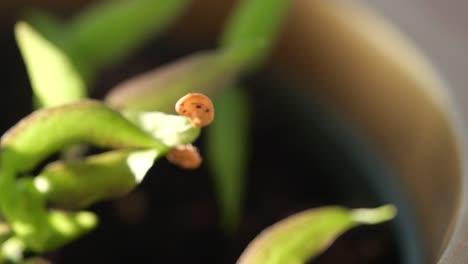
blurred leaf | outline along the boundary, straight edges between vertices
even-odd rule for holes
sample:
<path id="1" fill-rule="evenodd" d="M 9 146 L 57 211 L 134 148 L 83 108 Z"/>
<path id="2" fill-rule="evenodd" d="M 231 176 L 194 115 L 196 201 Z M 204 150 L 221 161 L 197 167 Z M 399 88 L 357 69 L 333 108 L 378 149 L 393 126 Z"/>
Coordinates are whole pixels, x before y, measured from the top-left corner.
<path id="1" fill-rule="evenodd" d="M 200 52 L 178 60 L 149 72 L 135 77 L 125 82 L 114 87 L 106 97 L 105 102 L 112 106 L 121 109 L 127 109 L 147 111 L 155 110 L 165 112 L 174 111 L 174 102 L 189 92 L 200 92 L 212 96 L 217 92 L 221 90 L 236 77 L 243 67 L 246 60 L 251 55 L 245 51 L 247 50 L 227 49 L 222 51 L 208 52 Z"/>
<path id="2" fill-rule="evenodd" d="M 158 156 L 157 151 L 153 150 L 138 151 L 122 150 L 118 150 L 88 157 L 82 160 L 70 161 L 58 161 L 48 164 L 39 175 L 34 180 L 35 186 L 44 197 L 54 205 L 63 208 L 83 208 L 96 202 L 121 196 L 134 189 L 143 179 L 147 172 L 151 167 Z"/>
<path id="3" fill-rule="evenodd" d="M 87 211 L 71 212 L 57 210 L 53 210 L 47 214 L 48 226 L 49 231 L 47 239 L 41 246 L 41 248 L 35 250 L 36 252 L 41 253 L 58 248 L 80 237 L 94 229 L 98 223 L 98 217 L 92 212 Z"/>
<path id="4" fill-rule="evenodd" d="M 216 117 L 214 122 L 208 127 L 207 142 L 207 157 L 208 163 L 212 170 L 218 199 L 222 212 L 222 223 L 227 230 L 232 231 L 237 228 L 241 217 L 243 199 L 245 195 L 245 180 L 247 172 L 247 163 L 249 159 L 249 135 L 250 108 L 248 94 L 242 90 L 237 88 L 233 88 L 225 91 L 220 97 L 215 100 Z"/>
<path id="5" fill-rule="evenodd" d="M 10 238 L 20 242 L 25 248 L 30 249 L 36 252 L 43 252 L 60 246 L 88 232 L 96 226 L 97 220 L 93 213 L 87 212 L 68 213 L 68 212 L 53 211 L 49 213 L 46 208 L 45 200 L 35 187 L 30 177 L 19 179 L 17 184 L 7 186 L 2 183 L 2 192 L 0 201 L 2 212 L 10 224 L 14 232 L 14 236 Z M 8 179 L 3 170 L 1 176 L 3 181 L 4 177 Z M 12 250 L 13 253 L 17 251 Z"/>
<path id="6" fill-rule="evenodd" d="M 15 28 L 16 39 L 25 62 L 31 83 L 35 95 L 42 106 L 54 106 L 75 101 L 81 98 L 85 97 L 86 89 L 85 84 L 69 57 L 55 45 L 42 36 L 28 24 L 24 22 L 19 22 Z"/>
<path id="7" fill-rule="evenodd" d="M 188 118 L 180 115 L 170 115 L 160 112 L 138 112 L 129 110 L 122 113 L 129 120 L 146 132 L 169 147 L 174 147 L 178 145 L 183 145 L 191 143 L 197 139 L 200 134 L 201 129 L 193 126 Z"/>
<path id="8" fill-rule="evenodd" d="M 15 237 L 12 237 L 0 244 L 0 263 L 6 263 L 11 262 L 15 263 L 21 261 L 22 257 L 23 259 L 24 244 L 19 238 Z"/>
<path id="9" fill-rule="evenodd" d="M 63 50 L 62 43 L 64 32 L 65 32 L 64 23 L 56 17 L 51 14 L 38 10 L 34 9 L 26 10 L 24 16 L 25 18 L 25 22 L 30 25 L 42 36 L 59 47 Z"/>
<path id="10" fill-rule="evenodd" d="M 359 225 L 366 224 L 376 224 L 390 220 L 396 216 L 396 208 L 391 205 L 387 205 L 373 209 L 359 209 L 351 210 L 340 207 L 326 207 L 308 210 L 289 217 L 267 228 L 250 243 L 237 262 L 239 264 L 279 264 L 288 263 L 301 264 L 323 252 L 339 236 L 348 230 Z"/>
<path id="11" fill-rule="evenodd" d="M 9 258 L 9 257 L 4 254 L 8 252 L 4 252 L 4 246 L 5 242 L 9 240 L 12 236 L 13 235 L 12 232 L 10 225 L 2 221 L 1 223 L 0 221 L 0 263 L 6 262 L 4 261 Z"/>
<path id="12" fill-rule="evenodd" d="M 248 48 L 253 50 L 252 57 L 248 64 L 258 67 L 267 58 L 285 19 L 287 14 L 289 4 L 290 0 L 240 0 L 240 2 L 229 19 L 221 37 L 221 47 L 226 48 L 241 47 Z"/>
<path id="13" fill-rule="evenodd" d="M 3 164 L 8 164 L 14 171 L 27 171 L 33 168 L 51 154 L 71 144 L 78 143 L 89 143 L 97 146 L 111 148 L 141 148 L 156 149 L 161 152 L 168 151 L 168 147 L 161 142 L 155 139 L 130 122 L 119 113 L 112 110 L 100 102 L 92 100 L 84 100 L 82 101 L 51 108 L 38 110 L 22 120 L 3 135 L 1 145 Z"/>
<path id="14" fill-rule="evenodd" d="M 40 250 L 45 242 L 50 231 L 48 230 L 46 206 L 45 202 L 40 194 L 34 187 L 30 178 L 24 178 L 12 185 L 8 186 L 2 185 L 1 203 L 2 212 L 14 232 L 14 237 L 18 237 L 25 245 L 25 246 L 35 250 Z"/>
<path id="15" fill-rule="evenodd" d="M 67 34 L 65 38 L 64 43 L 73 58 L 79 66 L 86 76 L 103 66 L 111 64 L 127 56 L 141 46 L 152 37 L 166 28 L 172 22 L 176 19 L 188 2 L 187 0 L 131 0 L 121 1 L 102 1 L 81 13 L 70 22 L 66 29 Z"/>

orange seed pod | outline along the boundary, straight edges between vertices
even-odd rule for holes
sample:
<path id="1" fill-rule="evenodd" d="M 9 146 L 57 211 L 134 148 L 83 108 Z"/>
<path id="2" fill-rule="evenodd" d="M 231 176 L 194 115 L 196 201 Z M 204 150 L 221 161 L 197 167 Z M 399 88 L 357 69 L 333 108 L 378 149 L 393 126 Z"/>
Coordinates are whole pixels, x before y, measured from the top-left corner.
<path id="1" fill-rule="evenodd" d="M 200 166 L 202 162 L 202 158 L 199 153 L 197 148 L 190 144 L 188 145 L 180 145 L 175 147 L 167 154 L 166 158 L 172 163 L 182 168 L 187 169 L 195 169 Z"/>
<path id="2" fill-rule="evenodd" d="M 176 112 L 180 114 L 189 118 L 194 127 L 200 128 L 209 125 L 214 119 L 214 107 L 212 102 L 210 98 L 203 94 L 199 93 L 189 93 L 178 100 L 175 107 Z"/>

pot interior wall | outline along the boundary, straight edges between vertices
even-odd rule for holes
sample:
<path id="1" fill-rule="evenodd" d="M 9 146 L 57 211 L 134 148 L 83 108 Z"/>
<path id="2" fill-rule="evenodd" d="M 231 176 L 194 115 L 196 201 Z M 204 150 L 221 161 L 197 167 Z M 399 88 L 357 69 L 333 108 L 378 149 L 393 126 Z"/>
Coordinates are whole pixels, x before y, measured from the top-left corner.
<path id="1" fill-rule="evenodd" d="M 460 152 L 453 128 L 449 108 L 450 101 L 444 91 L 445 87 L 424 57 L 391 25 L 372 11 L 352 1 L 336 0 L 322 1 L 298 0 L 293 2 L 289 18 L 271 63 L 275 69 L 294 78 L 303 84 L 305 90 L 318 95 L 336 109 L 344 114 L 376 147 L 397 172 L 397 180 L 403 185 L 404 195 L 409 197 L 412 207 L 424 232 L 424 238 L 428 261 L 435 261 L 439 257 L 452 233 L 453 227 L 457 219 L 461 194 L 461 169 Z M 225 15 L 229 12 L 233 1 L 222 1 L 203 0 L 196 2 L 173 32 L 172 38 L 182 43 L 190 43 L 201 47 L 205 43 L 213 43 Z M 218 11 L 216 16 L 205 16 L 204 12 L 213 4 Z"/>
<path id="2" fill-rule="evenodd" d="M 461 180 L 460 153 L 448 109 L 449 102 L 443 90 L 445 88 L 424 58 L 387 23 L 367 10 L 343 1 L 297 1 L 275 59 L 278 68 L 307 83 L 316 83 L 325 89 L 310 89 L 319 94 L 347 116 L 372 141 L 387 160 L 397 171 L 405 193 L 410 199 L 414 210 L 423 227 L 429 261 L 435 261 L 443 250 L 447 239 L 451 236 L 453 224 L 456 219 L 461 192 Z"/>

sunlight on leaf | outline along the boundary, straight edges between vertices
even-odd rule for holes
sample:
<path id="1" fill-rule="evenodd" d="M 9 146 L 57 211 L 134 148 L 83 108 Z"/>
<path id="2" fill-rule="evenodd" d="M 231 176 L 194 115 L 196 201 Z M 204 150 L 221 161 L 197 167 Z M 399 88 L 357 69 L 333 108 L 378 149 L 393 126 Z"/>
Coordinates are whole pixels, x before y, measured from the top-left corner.
<path id="1" fill-rule="evenodd" d="M 1 138 L 2 156 L 4 162 L 16 170 L 25 171 L 32 169 L 39 163 L 53 153 L 71 144 L 82 143 L 87 143 L 101 147 L 112 148 L 143 148 L 156 149 L 161 152 L 165 152 L 170 149 L 161 142 L 140 129 L 125 118 L 121 114 L 94 100 L 85 100 L 56 107 L 38 110 L 25 118 L 5 133 Z"/>
<path id="2" fill-rule="evenodd" d="M 65 53 L 52 43 L 42 36 L 28 24 L 24 22 L 19 22 L 15 28 L 15 33 L 18 44 L 27 68 L 32 87 L 40 105 L 43 106 L 54 106 L 75 101 L 81 98 L 85 97 L 86 89 L 85 84 L 72 62 Z"/>
<path id="3" fill-rule="evenodd" d="M 234 231 L 237 227 L 241 217 L 243 206 L 243 198 L 245 195 L 245 180 L 247 172 L 247 167 L 249 148 L 249 131 L 250 109 L 248 94 L 237 87 L 228 90 L 215 100 L 216 114 L 216 119 L 207 130 L 207 160 L 209 165 L 213 172 L 214 180 L 219 204 L 221 209 L 222 221 L 223 226 L 229 231 Z"/>
<path id="4" fill-rule="evenodd" d="M 23 256 L 24 247 L 24 243 L 20 239 L 16 237 L 13 237 L 1 244 L 0 249 L 0 260 L 1 262 L 5 262 L 7 260 L 16 262 L 21 260 Z"/>
<path id="5" fill-rule="evenodd" d="M 34 250 L 41 250 L 43 247 L 49 233 L 47 221 L 47 217 L 45 207 L 45 202 L 41 195 L 34 187 L 30 178 L 23 178 L 14 185 L 6 189 L 4 184 L 2 184 L 3 190 L 0 203 L 5 218 L 11 226 L 15 236 L 17 236 L 25 245 L 25 246 Z M 36 228 L 38 227 L 46 227 L 44 228 Z M 6 175 L 0 175 L 3 177 Z"/>
<path id="6" fill-rule="evenodd" d="M 98 221 L 96 215 L 91 212 L 82 211 L 75 213 L 61 212 L 63 211 L 52 211 L 49 215 L 49 221 L 58 233 L 65 237 L 74 237 L 88 230 L 90 230 L 97 226 Z"/>
<path id="7" fill-rule="evenodd" d="M 183 145 L 191 143 L 197 139 L 200 134 L 201 130 L 200 128 L 195 128 L 191 123 L 189 119 L 183 116 L 177 115 L 170 115 L 160 112 L 147 112 L 127 111 L 123 111 L 123 115 L 139 127 L 169 147 L 173 147 L 179 145 Z"/>
<path id="8" fill-rule="evenodd" d="M 45 200 L 35 187 L 31 177 L 18 179 L 18 184 L 11 186 L 2 185 L 1 202 L 2 213 L 11 225 L 14 232 L 13 239 L 17 239 L 22 243 L 23 247 L 38 253 L 44 252 L 58 247 L 75 239 L 80 236 L 84 235 L 95 227 L 97 223 L 97 218 L 91 212 L 80 212 L 74 213 L 70 212 L 52 211 L 50 213 L 46 207 Z M 2 177 L 6 176 L 2 173 Z M 3 188 L 8 186 L 8 189 Z"/>
<path id="9" fill-rule="evenodd" d="M 391 205 L 387 205 L 374 209 L 356 209 L 352 210 L 341 207 L 326 207 L 308 210 L 291 216 L 267 228 L 250 243 L 237 262 L 239 264 L 274 264 L 293 263 L 302 264 L 321 253 L 339 236 L 348 230 L 359 225 L 366 224 L 376 224 L 393 219 L 396 215 L 396 208 Z"/>
<path id="10" fill-rule="evenodd" d="M 82 160 L 68 161 L 58 161 L 48 164 L 34 180 L 34 183 L 36 187 L 46 199 L 54 205 L 65 208 L 83 208 L 96 202 L 122 196 L 134 189 L 142 180 L 157 158 L 159 154 L 154 150 L 137 151 L 121 150 L 117 150 L 90 156 Z"/>

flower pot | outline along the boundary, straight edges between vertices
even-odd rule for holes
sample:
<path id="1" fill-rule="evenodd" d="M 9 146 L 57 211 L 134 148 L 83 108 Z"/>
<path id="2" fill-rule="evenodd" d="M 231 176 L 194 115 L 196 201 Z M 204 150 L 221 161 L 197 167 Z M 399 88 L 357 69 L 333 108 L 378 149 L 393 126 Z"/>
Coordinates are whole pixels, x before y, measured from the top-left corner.
<path id="1" fill-rule="evenodd" d="M 297 1 L 274 61 L 280 68 L 306 83 L 318 83 L 319 87 L 326 88 L 313 90 L 348 117 L 374 145 L 396 172 L 396 179 L 403 193 L 409 200 L 410 209 L 416 216 L 417 224 L 414 228 L 421 227 L 422 232 L 424 261 L 435 262 L 440 258 L 452 236 L 454 225 L 460 221 L 458 212 L 462 207 L 460 198 L 462 194 L 461 184 L 462 178 L 460 143 L 450 107 L 451 102 L 445 87 L 429 64 L 393 27 L 376 15 L 365 8 L 340 1 Z M 417 261 L 410 257 L 413 253 L 408 252 L 408 260 Z"/>
<path id="2" fill-rule="evenodd" d="M 464 208 L 466 202 L 461 199 L 463 192 L 462 149 L 459 134 L 446 87 L 428 61 L 394 26 L 373 11 L 364 6 L 346 1 L 315 1 L 299 0 L 294 2 L 288 22 L 271 63 L 271 67 L 299 81 L 306 92 L 317 95 L 330 106 L 346 117 L 373 146 L 395 173 L 387 180 L 377 176 L 371 180 L 387 199 L 406 203 L 400 208 L 401 224 L 401 246 L 406 253 L 406 263 L 444 262 L 440 258 L 445 253 L 450 255 L 449 259 L 456 260 L 461 263 L 468 260 L 463 250 L 467 238 L 466 232 L 454 233 L 454 226 L 462 227 L 464 220 L 459 212 Z M 220 4 L 215 1 L 199 1 L 184 19 L 191 22 L 190 27 L 183 22 L 175 31 L 178 35 L 173 39 L 180 40 L 188 36 L 196 46 L 212 38 L 219 28 L 221 18 L 229 9 L 229 4 Z M 201 15 L 212 5 L 219 9 L 214 17 Z M 391 190 L 388 180 L 398 184 L 398 191 Z M 413 232 L 415 236 L 409 236 L 407 232 Z"/>

